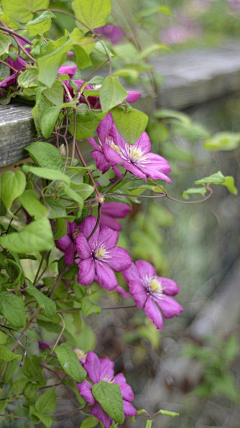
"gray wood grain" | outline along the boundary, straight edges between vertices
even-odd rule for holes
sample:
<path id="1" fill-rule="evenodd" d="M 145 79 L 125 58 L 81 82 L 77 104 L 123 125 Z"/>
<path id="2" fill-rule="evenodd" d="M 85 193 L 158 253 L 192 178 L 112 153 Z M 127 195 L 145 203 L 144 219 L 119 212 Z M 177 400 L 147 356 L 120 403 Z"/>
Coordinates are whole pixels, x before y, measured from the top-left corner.
<path id="1" fill-rule="evenodd" d="M 239 44 L 233 44 L 221 48 L 194 50 L 168 54 L 152 61 L 156 71 L 163 75 L 164 81 L 160 91 L 160 102 L 162 107 L 177 109 L 182 109 L 202 103 L 231 93 L 240 89 L 240 49 Z M 34 141 L 40 140 L 36 133 L 31 113 L 31 107 L 23 105 L 12 104 L 7 106 L 0 106 L 0 167 L 7 166 L 27 157 L 24 147 Z M 150 114 L 153 107 L 153 101 L 147 93 L 143 93 L 139 101 L 135 104 L 137 108 Z M 83 149 L 88 151 L 85 144 Z"/>

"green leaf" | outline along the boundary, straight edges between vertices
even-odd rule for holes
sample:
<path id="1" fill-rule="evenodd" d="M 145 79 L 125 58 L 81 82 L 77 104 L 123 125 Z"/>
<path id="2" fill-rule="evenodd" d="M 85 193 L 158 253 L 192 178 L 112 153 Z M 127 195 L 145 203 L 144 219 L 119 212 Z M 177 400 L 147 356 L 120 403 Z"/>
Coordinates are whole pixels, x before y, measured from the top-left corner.
<path id="1" fill-rule="evenodd" d="M 80 209 L 82 209 L 84 204 L 84 200 L 83 199 L 79 194 L 64 183 L 62 183 L 61 186 L 62 190 L 63 188 L 63 193 L 61 192 L 58 193 L 62 196 L 65 195 L 69 198 L 78 203 Z"/>
<path id="2" fill-rule="evenodd" d="M 190 188 L 186 190 L 182 193 L 182 197 L 185 199 L 190 199 L 188 195 L 195 194 L 201 194 L 203 197 L 207 191 L 208 190 L 204 187 L 200 187 L 202 188 Z"/>
<path id="3" fill-rule="evenodd" d="M 100 121 L 94 113 L 95 112 L 89 111 L 78 111 L 77 114 L 77 131 L 76 136 L 77 140 L 79 140 L 93 137 L 98 126 L 100 122 Z M 68 129 L 73 136 L 74 133 L 74 126 L 75 125 L 71 124 Z"/>
<path id="4" fill-rule="evenodd" d="M 206 139 L 204 143 L 204 148 L 207 150 L 213 151 L 217 151 L 221 150 L 228 151 L 233 150 L 239 147 L 240 141 L 240 133 L 222 132 L 218 133 L 217 133 L 210 138 Z"/>
<path id="5" fill-rule="evenodd" d="M 153 420 L 147 420 L 146 423 L 146 428 L 152 428 Z"/>
<path id="6" fill-rule="evenodd" d="M 66 210 L 65 207 L 58 203 L 54 201 L 50 198 L 48 198 L 45 200 L 45 204 L 50 211 L 48 218 L 51 219 L 66 218 L 67 216 Z"/>
<path id="7" fill-rule="evenodd" d="M 135 109 L 129 108 L 127 110 L 122 107 L 118 107 L 113 110 L 112 111 L 114 122 L 119 132 L 125 141 L 133 145 L 139 138 L 145 130 L 148 122 L 148 116 L 142 112 Z"/>
<path id="8" fill-rule="evenodd" d="M 75 15 L 84 25 L 76 24 L 86 33 L 89 29 L 93 30 L 103 26 L 107 23 L 107 19 L 111 11 L 111 0 L 77 0 L 72 3 L 73 8 Z"/>
<path id="9" fill-rule="evenodd" d="M 26 292 L 30 295 L 34 297 L 39 305 L 43 310 L 44 315 L 49 318 L 52 318 L 55 314 L 56 316 L 56 305 L 54 301 L 49 298 L 41 292 L 31 284 L 29 283 L 28 287 L 26 288 Z"/>
<path id="10" fill-rule="evenodd" d="M 60 333 L 62 329 L 60 325 L 56 323 L 44 321 L 40 319 L 38 319 L 38 324 L 46 330 L 50 332 L 56 333 Z"/>
<path id="11" fill-rule="evenodd" d="M 95 416 L 90 416 L 85 419 L 84 420 L 81 424 L 80 428 L 94 428 L 97 424 L 98 426 L 99 420 L 94 417 Z"/>
<path id="12" fill-rule="evenodd" d="M 219 185 L 224 183 L 225 182 L 225 178 L 221 172 L 219 170 L 218 172 L 207 177 L 205 177 L 199 180 L 195 181 L 195 183 L 196 185 L 201 184 L 214 184 Z"/>
<path id="13" fill-rule="evenodd" d="M 29 379 L 33 382 L 37 382 L 40 385 L 46 385 L 46 382 L 44 377 L 42 373 L 42 368 L 40 365 L 40 361 L 38 357 L 34 355 L 30 357 L 27 356 L 25 359 L 24 366 L 23 364 L 22 370 L 23 374 Z"/>
<path id="14" fill-rule="evenodd" d="M 93 385 L 92 390 L 93 395 L 95 399 L 99 402 L 101 406 L 108 415 L 113 419 L 121 425 L 124 421 L 123 402 L 121 391 L 119 385 L 117 384 L 110 383 L 100 380 L 99 383 Z"/>
<path id="15" fill-rule="evenodd" d="M 18 76 L 18 83 L 21 87 L 26 88 L 28 88 L 32 86 L 36 86 L 36 83 L 33 82 L 36 81 L 38 74 L 38 70 L 35 68 L 29 68 Z"/>
<path id="16" fill-rule="evenodd" d="M 0 361 L 8 362 L 13 360 L 16 359 L 20 361 L 21 359 L 21 355 L 14 354 L 14 353 L 9 350 L 6 346 L 2 345 L 0 345 Z"/>
<path id="17" fill-rule="evenodd" d="M 36 193 L 32 190 L 27 190 L 20 196 L 20 201 L 22 205 L 29 214 L 29 215 L 33 217 L 37 220 L 41 218 L 46 216 L 48 210 L 47 209 L 38 199 Z"/>
<path id="18" fill-rule="evenodd" d="M 76 45 L 75 44 L 74 49 L 76 59 L 76 63 L 79 69 L 82 70 L 92 65 L 92 62 L 89 56 L 85 50 L 84 49 L 84 45 L 83 47 Z"/>
<path id="19" fill-rule="evenodd" d="M 157 13 L 161 13 L 167 15 L 171 15 L 172 13 L 171 9 L 169 7 L 165 6 L 164 6 L 153 7 L 155 8 L 146 9 L 142 10 L 139 14 L 139 17 L 147 17 L 154 14 L 155 15 Z"/>
<path id="20" fill-rule="evenodd" d="M 64 343 L 57 347 L 55 351 L 58 359 L 64 371 L 74 380 L 79 383 L 80 383 L 84 380 L 86 376 L 86 372 L 79 362 L 76 354 L 71 348 L 68 344 Z"/>
<path id="21" fill-rule="evenodd" d="M 52 103 L 55 105 L 59 105 L 63 103 L 63 99 L 64 93 L 63 85 L 61 81 L 56 80 L 52 87 L 47 89 L 43 91 L 43 95 Z"/>
<path id="22" fill-rule="evenodd" d="M 180 416 L 180 415 L 179 413 L 166 410 L 162 410 L 162 409 L 157 412 L 163 415 L 173 417 Z"/>
<path id="23" fill-rule="evenodd" d="M 35 416 L 44 424 L 46 428 L 50 428 L 53 422 L 54 422 L 52 418 L 48 416 L 45 416 L 41 414 L 34 409 L 34 407 L 30 406 L 30 414 L 31 416 Z M 35 420 L 34 421 L 35 423 Z"/>
<path id="24" fill-rule="evenodd" d="M 100 90 L 100 101 L 102 109 L 103 113 L 104 112 L 108 111 L 122 102 L 127 98 L 127 92 L 123 87 L 119 81 L 118 77 L 107 76 L 104 81 Z"/>
<path id="25" fill-rule="evenodd" d="M 51 18 L 55 18 L 55 15 L 50 11 L 45 11 L 35 19 L 33 21 L 29 21 L 26 26 L 30 37 L 34 37 L 34 36 L 39 34 L 42 35 L 46 32 L 51 28 Z"/>
<path id="26" fill-rule="evenodd" d="M 23 285 L 24 283 L 24 273 L 22 267 L 20 263 L 16 263 L 14 260 L 8 259 L 7 259 L 4 264 L 4 266 L 9 276 L 8 281 L 4 282 L 5 287 L 6 286 L 9 285 L 11 288 L 16 285 L 19 287 Z"/>
<path id="27" fill-rule="evenodd" d="M 61 105 L 59 106 L 53 106 L 48 108 L 43 111 L 40 117 L 40 127 L 43 135 L 46 139 L 50 137 L 54 129 L 54 127 L 58 118 L 62 106 Z"/>
<path id="28" fill-rule="evenodd" d="M 48 143 L 42 142 L 35 142 L 25 147 L 25 150 L 27 150 L 34 161 L 38 166 L 52 169 L 56 169 L 61 170 L 63 165 L 63 160 L 61 155 L 58 149 L 52 145 Z"/>
<path id="29" fill-rule="evenodd" d="M 51 250 L 55 246 L 54 244 L 51 226 L 47 218 L 42 217 L 41 219 L 32 222 L 19 232 L 9 234 L 5 236 L 0 237 L 0 244 L 5 248 L 16 253 L 25 253 L 39 251 Z"/>
<path id="30" fill-rule="evenodd" d="M 67 40 L 64 44 L 52 52 L 45 56 L 40 57 L 37 61 L 39 68 L 39 75 L 38 80 L 49 88 L 53 86 L 58 74 L 58 70 L 65 60 L 67 56 L 67 52 L 71 49 L 72 45 L 71 41 Z"/>
<path id="31" fill-rule="evenodd" d="M 85 317 L 91 314 L 91 313 L 95 313 L 97 314 L 101 313 L 102 310 L 101 307 L 98 306 L 91 302 L 90 298 L 86 296 L 82 298 L 81 303 L 82 313 L 84 317 Z"/>
<path id="32" fill-rule="evenodd" d="M 54 229 L 53 232 L 54 236 L 54 240 L 57 240 L 61 238 L 67 234 L 67 228 L 66 221 L 64 219 L 58 218 L 55 223 Z"/>
<path id="33" fill-rule="evenodd" d="M 21 0 L 2 0 L 2 7 L 5 13 L 11 17 L 12 18 L 17 20 L 18 22 L 25 23 L 32 19 L 34 13 L 39 10 L 42 9 L 47 9 L 49 4 L 49 0 L 29 0 L 23 3 Z"/>
<path id="34" fill-rule="evenodd" d="M 38 395 L 39 385 L 31 382 L 27 382 L 26 386 L 24 388 L 23 393 L 27 401 L 35 403 L 37 399 Z"/>
<path id="35" fill-rule="evenodd" d="M 8 53 L 9 47 L 11 43 L 11 40 L 9 36 L 2 34 L 0 34 L 0 55 L 5 55 L 3 54 Z"/>
<path id="36" fill-rule="evenodd" d="M 221 184 L 225 186 L 226 186 L 229 191 L 230 192 L 235 195 L 239 194 L 238 193 L 238 191 L 236 187 L 235 188 L 234 179 L 232 176 L 229 176 L 225 177 L 225 179 L 224 183 Z"/>
<path id="37" fill-rule="evenodd" d="M 20 328 L 24 328 L 26 324 L 25 312 L 24 309 L 24 303 L 22 298 L 11 293 L 7 291 L 4 291 L 0 293 L 0 312 L 7 320 L 9 324 L 13 327 L 18 329 Z"/>
<path id="38" fill-rule="evenodd" d="M 62 172 L 55 169 L 51 169 L 38 167 L 35 167 L 24 164 L 22 167 L 23 170 L 27 175 L 29 172 L 39 177 L 54 181 L 61 181 L 66 182 L 66 184 L 70 185 L 70 181 L 69 177 L 65 174 L 62 173 Z"/>
<path id="39" fill-rule="evenodd" d="M 94 191 L 94 190 L 93 186 L 84 183 L 76 184 L 72 183 L 71 186 L 78 195 L 84 200 L 86 200 Z"/>
<path id="40" fill-rule="evenodd" d="M 176 111 L 168 109 L 163 109 L 159 110 L 156 110 L 154 113 L 154 117 L 158 119 L 170 119 L 172 118 L 177 119 L 181 122 L 187 126 L 187 125 L 191 125 L 191 119 L 186 114 Z"/>
<path id="41" fill-rule="evenodd" d="M 40 396 L 36 402 L 35 407 L 38 412 L 45 415 L 49 415 L 53 413 L 55 411 L 57 403 L 56 404 L 56 399 L 55 388 L 53 388 L 51 389 Z"/>
<path id="42" fill-rule="evenodd" d="M 145 49 L 138 55 L 138 59 L 141 60 L 147 57 L 153 53 L 160 50 L 170 51 L 171 49 L 167 46 L 160 44 L 154 44 Z"/>
<path id="43" fill-rule="evenodd" d="M 10 210 L 11 206 L 13 202 L 17 197 L 21 196 L 24 191 L 26 184 L 26 179 L 24 174 L 20 171 L 12 172 L 13 171 L 8 171 L 4 173 L 3 174 L 1 180 L 1 198 L 6 208 L 11 216 L 13 216 L 13 215 Z"/>

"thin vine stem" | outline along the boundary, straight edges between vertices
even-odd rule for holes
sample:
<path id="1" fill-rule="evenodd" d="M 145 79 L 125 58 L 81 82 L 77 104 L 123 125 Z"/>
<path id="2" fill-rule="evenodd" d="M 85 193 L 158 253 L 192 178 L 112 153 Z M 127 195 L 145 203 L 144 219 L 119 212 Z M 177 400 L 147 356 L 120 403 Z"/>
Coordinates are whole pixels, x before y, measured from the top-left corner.
<path id="1" fill-rule="evenodd" d="M 19 70 L 16 69 L 12 66 L 3 60 L 0 59 L 0 62 L 11 69 L 16 73 L 19 73 Z"/>

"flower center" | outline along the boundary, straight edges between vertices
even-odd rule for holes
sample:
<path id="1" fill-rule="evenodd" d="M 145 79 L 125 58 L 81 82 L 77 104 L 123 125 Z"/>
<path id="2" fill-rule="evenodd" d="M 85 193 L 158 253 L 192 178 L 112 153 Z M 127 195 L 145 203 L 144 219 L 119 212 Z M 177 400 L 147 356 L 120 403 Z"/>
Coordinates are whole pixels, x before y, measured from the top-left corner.
<path id="1" fill-rule="evenodd" d="M 75 348 L 74 351 L 76 354 L 79 360 L 83 360 L 85 363 L 86 357 L 86 353 L 85 355 L 84 351 L 79 348 Z"/>
<path id="2" fill-rule="evenodd" d="M 106 253 L 106 249 L 104 247 L 100 247 L 95 253 L 95 255 L 97 258 L 101 258 L 104 257 L 105 253 Z"/>
<path id="3" fill-rule="evenodd" d="M 114 383 L 114 375 L 112 378 L 111 376 L 107 374 L 107 375 L 104 376 L 101 380 L 102 380 L 108 383 L 112 383 L 110 384 Z"/>
<path id="4" fill-rule="evenodd" d="M 103 244 L 97 248 L 93 253 L 94 258 L 101 261 L 105 261 L 110 258 L 108 250 L 105 248 L 105 244 Z"/>
<path id="5" fill-rule="evenodd" d="M 119 147 L 115 144 L 112 137 L 108 136 L 106 138 L 106 142 L 115 152 L 119 154 L 121 152 Z"/>
<path id="6" fill-rule="evenodd" d="M 163 287 L 162 286 L 160 281 L 158 281 L 156 277 L 154 277 L 150 279 L 151 283 L 150 281 L 149 287 L 152 292 L 162 292 Z"/>

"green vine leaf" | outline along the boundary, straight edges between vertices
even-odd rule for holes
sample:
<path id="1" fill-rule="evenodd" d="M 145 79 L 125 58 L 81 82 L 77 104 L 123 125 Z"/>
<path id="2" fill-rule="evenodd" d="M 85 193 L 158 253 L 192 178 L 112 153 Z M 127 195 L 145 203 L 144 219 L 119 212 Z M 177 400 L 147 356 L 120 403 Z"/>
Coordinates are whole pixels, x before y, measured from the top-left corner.
<path id="1" fill-rule="evenodd" d="M 145 130 L 148 122 L 148 116 L 142 112 L 135 109 L 129 108 L 127 110 L 122 107 L 119 107 L 112 110 L 113 119 L 116 126 L 123 139 L 131 144 L 137 143 L 136 142 Z"/>
<path id="2" fill-rule="evenodd" d="M 55 316 L 57 312 L 57 310 L 55 302 L 46 296 L 30 283 L 29 282 L 26 292 L 30 295 L 34 297 L 39 305 L 43 310 L 43 313 L 46 317 L 51 318 Z"/>
<path id="3" fill-rule="evenodd" d="M 107 76 L 105 79 L 100 90 L 100 99 L 101 107 L 103 112 L 107 112 L 108 111 L 122 102 L 127 98 L 127 92 L 123 87 L 119 81 L 118 77 Z"/>
<path id="4" fill-rule="evenodd" d="M 53 169 L 61 170 L 63 165 L 63 160 L 61 155 L 58 149 L 52 145 L 48 143 L 42 142 L 39 141 L 31 144 L 24 148 L 29 153 L 31 157 L 38 166 L 46 168 Z"/>
<path id="5" fill-rule="evenodd" d="M 70 180 L 68 176 L 62 173 L 62 172 L 55 169 L 51 169 L 38 167 L 31 166 L 24 164 L 22 167 L 23 170 L 27 175 L 29 172 L 39 177 L 54 181 L 62 181 L 69 185 L 70 184 Z"/>
<path id="6" fill-rule="evenodd" d="M 33 217 L 37 220 L 41 218 L 41 217 L 45 217 L 48 211 L 46 207 L 41 203 L 37 197 L 36 193 L 32 190 L 27 190 L 20 196 L 20 201 L 22 205 L 29 214 L 29 215 Z"/>
<path id="7" fill-rule="evenodd" d="M 17 197 L 21 196 L 25 189 L 26 183 L 26 179 L 24 174 L 20 171 L 13 172 L 11 171 L 7 171 L 2 175 L 1 182 L 1 198 L 7 210 L 12 217 L 13 215 L 10 210 L 11 207 L 13 202 Z"/>
<path id="8" fill-rule="evenodd" d="M 28 22 L 26 26 L 30 37 L 33 37 L 39 34 L 43 35 L 46 32 L 51 28 L 51 18 L 56 18 L 56 16 L 50 11 L 45 11 L 39 16 L 33 20 Z"/>
<path id="9" fill-rule="evenodd" d="M 7 291 L 4 291 L 0 293 L 0 312 L 7 320 L 12 327 L 17 328 L 24 328 L 26 324 L 26 320 L 24 308 L 24 303 L 22 298 L 11 293 Z"/>
<path id="10" fill-rule="evenodd" d="M 39 10 L 42 9 L 47 9 L 49 4 L 49 0 L 28 0 L 25 2 L 20 1 L 22 0 L 3 0 L 2 3 L 2 7 L 5 13 L 10 17 L 17 20 L 17 21 L 22 23 L 26 23 L 32 19 L 34 13 Z"/>
<path id="11" fill-rule="evenodd" d="M 111 11 L 111 0 L 87 0 L 89 1 L 81 0 L 75 0 L 72 4 L 73 9 L 75 13 L 75 16 L 85 25 L 77 24 L 85 33 L 88 32 L 88 29 L 94 30 L 96 28 L 102 27 L 107 23 L 107 19 Z"/>
<path id="12" fill-rule="evenodd" d="M 84 380 L 86 376 L 86 372 L 79 362 L 76 354 L 71 348 L 68 344 L 64 343 L 57 347 L 55 351 L 58 359 L 64 371 L 73 379 L 77 382 L 80 383 Z"/>
<path id="13" fill-rule="evenodd" d="M 24 253 L 44 251 L 46 250 L 48 251 L 55 247 L 51 226 L 49 220 L 43 217 L 40 219 L 32 222 L 19 232 L 12 233 L 5 236 L 0 237 L 0 244 L 5 248 L 9 250 L 19 254 Z"/>
<path id="14" fill-rule="evenodd" d="M 56 399 L 55 388 L 53 388 L 51 389 L 40 396 L 36 402 L 35 405 L 36 410 L 41 414 L 48 415 L 52 414 L 56 409 L 57 404 Z"/>
<path id="15" fill-rule="evenodd" d="M 0 55 L 5 55 L 3 54 L 8 53 L 9 47 L 11 43 L 11 38 L 10 40 L 9 36 L 2 34 L 0 34 Z"/>
<path id="16" fill-rule="evenodd" d="M 99 383 L 93 385 L 92 389 L 93 397 L 97 400 L 108 415 L 113 419 L 120 424 L 124 423 L 123 401 L 119 385 L 117 384 L 105 382 L 100 380 Z"/>
<path id="17" fill-rule="evenodd" d="M 0 361 L 8 362 L 13 360 L 16 359 L 20 361 L 22 357 L 20 356 L 22 355 L 15 354 L 9 350 L 6 346 L 2 345 L 0 345 Z"/>

